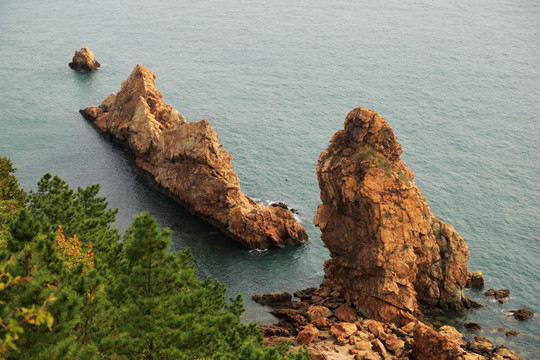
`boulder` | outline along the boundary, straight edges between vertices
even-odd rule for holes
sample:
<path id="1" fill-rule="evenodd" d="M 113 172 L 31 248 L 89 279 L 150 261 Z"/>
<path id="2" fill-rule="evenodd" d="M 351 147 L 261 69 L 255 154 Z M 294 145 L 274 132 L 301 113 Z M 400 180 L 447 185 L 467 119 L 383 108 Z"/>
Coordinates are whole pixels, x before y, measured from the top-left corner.
<path id="1" fill-rule="evenodd" d="M 355 324 L 342 322 L 334 325 L 332 325 L 330 330 L 336 339 L 347 339 L 357 331 L 357 328 Z"/>
<path id="2" fill-rule="evenodd" d="M 101 65 L 95 58 L 93 53 L 88 47 L 84 46 L 80 50 L 76 51 L 73 57 L 72 62 L 69 63 L 70 68 L 77 71 L 85 71 L 87 72 L 96 71 Z"/>
<path id="3" fill-rule="evenodd" d="M 477 332 L 481 330 L 482 329 L 481 325 L 476 322 L 472 321 L 468 321 L 463 324 L 464 328 L 470 331 Z"/>
<path id="4" fill-rule="evenodd" d="M 518 360 L 521 358 L 520 357 L 516 355 L 514 351 L 510 350 L 507 346 L 503 345 L 497 345 L 493 350 L 493 354 L 501 357 L 508 360 Z"/>
<path id="5" fill-rule="evenodd" d="M 136 165 L 160 187 L 163 191 L 195 214 L 222 230 L 227 235 L 250 249 L 262 249 L 294 245 L 307 240 L 307 234 L 291 212 L 281 207 L 266 207 L 241 193 L 239 178 L 232 170 L 231 155 L 223 149 L 215 131 L 206 120 L 187 122 L 184 117 L 170 106 L 164 103 L 161 93 L 155 88 L 155 74 L 149 71 L 142 65 L 137 65 L 127 80 L 123 82 L 119 94 L 111 94 L 99 107 L 92 107 L 81 110 L 81 114 L 101 131 L 121 143 L 134 155 Z"/>
<path id="6" fill-rule="evenodd" d="M 468 279 L 465 287 L 467 288 L 482 289 L 484 286 L 484 282 L 483 273 L 480 271 L 474 271 L 468 273 Z"/>
<path id="7" fill-rule="evenodd" d="M 465 346 L 467 344 L 466 343 L 463 339 L 463 334 L 462 334 L 455 328 L 451 326 L 445 325 L 446 326 L 443 326 L 439 329 L 439 333 L 443 335 L 452 341 L 461 346 Z"/>
<path id="8" fill-rule="evenodd" d="M 473 341 L 469 341 L 466 346 L 468 350 L 469 350 L 478 354 L 486 356 L 490 356 L 492 352 L 493 346 L 492 342 L 488 339 L 484 337 L 475 336 Z"/>
<path id="9" fill-rule="evenodd" d="M 315 326 L 320 329 L 324 329 L 329 327 L 328 322 L 326 318 L 316 318 L 310 321 Z"/>
<path id="10" fill-rule="evenodd" d="M 313 321 L 313 320 L 321 318 L 327 318 L 331 316 L 332 316 L 332 314 L 331 310 L 324 306 L 318 305 L 312 305 L 308 308 L 307 313 L 308 317 Z"/>
<path id="11" fill-rule="evenodd" d="M 467 262 L 469 254 L 467 245 L 452 225 L 442 222 L 433 215 L 422 193 L 413 180 L 414 174 L 401 159 L 402 150 L 390 125 L 376 112 L 361 107 L 350 111 L 345 120 L 344 130 L 338 131 L 333 137 L 328 148 L 321 153 L 318 162 L 317 173 L 322 204 L 318 206 L 314 221 L 320 229 L 323 242 L 330 252 L 330 259 L 325 261 L 324 268 L 327 285 L 340 292 L 355 308 L 368 317 L 387 322 L 407 323 L 420 313 L 418 302 L 444 308 L 465 309 L 463 289 L 467 281 Z"/>
<path id="12" fill-rule="evenodd" d="M 372 341 L 373 349 L 373 350 L 379 354 L 382 358 L 386 358 L 387 356 L 387 351 L 385 347 L 382 342 L 378 339 L 374 339 L 373 343 Z"/>
<path id="13" fill-rule="evenodd" d="M 377 338 L 384 340 L 386 339 L 388 335 L 385 331 L 383 323 L 373 320 L 369 319 L 371 320 L 366 320 L 364 323 L 372 334 Z"/>
<path id="14" fill-rule="evenodd" d="M 497 300 L 501 300 L 506 298 L 510 296 L 510 292 L 508 289 L 504 289 L 496 290 L 491 288 L 484 293 L 485 296 L 493 298 Z"/>
<path id="15" fill-rule="evenodd" d="M 345 322 L 353 322 L 356 320 L 357 316 L 356 311 L 352 308 L 344 304 L 343 304 L 334 311 L 334 314 L 338 320 Z"/>
<path id="16" fill-rule="evenodd" d="M 303 344 L 309 344 L 317 339 L 319 335 L 319 331 L 314 325 L 310 324 L 309 324 L 305 326 L 303 330 L 298 333 L 297 338 L 298 343 Z"/>
<path id="17" fill-rule="evenodd" d="M 372 349 L 372 345 L 370 341 L 366 339 L 361 340 L 355 341 L 353 345 L 355 349 L 363 351 L 368 351 Z"/>
<path id="18" fill-rule="evenodd" d="M 515 319 L 520 320 L 526 320 L 534 316 L 534 314 L 532 311 L 525 309 L 521 309 L 517 310 L 514 310 L 510 311 Z"/>
<path id="19" fill-rule="evenodd" d="M 398 350 L 403 348 L 405 346 L 405 342 L 397 337 L 395 334 L 390 334 L 386 339 L 384 342 L 386 349 L 391 352 L 395 354 Z"/>
<path id="20" fill-rule="evenodd" d="M 415 327 L 414 332 L 414 341 L 411 354 L 411 358 L 418 360 L 431 360 L 435 359 L 442 360 L 455 360 L 462 359 L 467 352 L 458 344 L 451 339 L 439 333 L 425 324 L 418 322 Z"/>

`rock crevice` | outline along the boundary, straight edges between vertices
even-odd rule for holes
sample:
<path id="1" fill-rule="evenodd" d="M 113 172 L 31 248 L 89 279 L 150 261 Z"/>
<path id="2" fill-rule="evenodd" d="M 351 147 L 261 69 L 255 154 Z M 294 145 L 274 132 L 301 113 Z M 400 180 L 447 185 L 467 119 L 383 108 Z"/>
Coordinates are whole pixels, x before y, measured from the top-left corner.
<path id="1" fill-rule="evenodd" d="M 154 87 L 155 75 L 142 65 L 136 65 L 128 79 L 124 81 L 118 94 L 110 94 L 100 106 L 94 106 L 81 110 L 81 114 L 95 125 L 98 129 L 124 144 L 126 148 L 134 154 L 136 165 L 150 175 L 157 183 L 190 211 L 223 230 L 227 235 L 249 248 L 260 249 L 293 245 L 308 239 L 306 232 L 289 211 L 281 207 L 266 207 L 256 202 L 241 192 L 239 179 L 232 169 L 230 154 L 223 149 L 216 133 L 206 120 L 187 122 L 184 116 L 163 101 L 161 93 Z"/>

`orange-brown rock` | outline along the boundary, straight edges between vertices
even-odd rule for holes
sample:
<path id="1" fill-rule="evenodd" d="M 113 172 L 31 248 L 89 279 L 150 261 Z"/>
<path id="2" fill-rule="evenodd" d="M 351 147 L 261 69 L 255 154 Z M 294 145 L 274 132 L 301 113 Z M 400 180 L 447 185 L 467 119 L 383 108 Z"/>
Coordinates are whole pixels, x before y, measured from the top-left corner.
<path id="1" fill-rule="evenodd" d="M 356 311 L 350 307 L 344 304 L 343 304 L 335 310 L 335 315 L 338 320 L 346 322 L 353 322 L 356 320 L 357 316 Z"/>
<path id="2" fill-rule="evenodd" d="M 101 65 L 95 58 L 93 53 L 88 47 L 84 46 L 84 47 L 77 51 L 75 53 L 72 60 L 69 64 L 70 68 L 71 68 L 77 71 L 88 71 L 88 72 L 97 70 Z"/>
<path id="3" fill-rule="evenodd" d="M 350 111 L 345 120 L 345 128 L 334 135 L 328 148 L 320 154 L 317 171 L 322 203 L 318 208 L 314 221 L 321 230 L 321 236 L 332 257 L 324 263 L 326 281 L 365 315 L 386 322 L 396 322 L 404 324 L 415 319 L 411 316 L 419 313 L 418 302 L 442 307 L 459 309 L 464 307 L 463 288 L 467 281 L 467 263 L 469 252 L 466 243 L 450 224 L 442 222 L 433 215 L 421 192 L 413 180 L 414 174 L 401 159 L 402 149 L 388 123 L 376 112 L 361 107 Z"/>
<path id="4" fill-rule="evenodd" d="M 238 177 L 232 170 L 230 153 L 223 150 L 216 133 L 206 120 L 187 122 L 183 116 L 164 102 L 161 94 L 154 86 L 155 74 L 149 71 L 142 65 L 136 65 L 128 79 L 123 82 L 119 93 L 109 95 L 99 107 L 90 107 L 81 111 L 84 117 L 91 121 L 99 129 L 125 145 L 135 156 L 136 164 L 153 178 L 165 191 L 195 214 L 221 229 L 227 235 L 249 248 L 256 249 L 293 245 L 308 239 L 306 232 L 289 211 L 279 206 L 269 208 L 257 203 L 242 193 Z"/>
<path id="5" fill-rule="evenodd" d="M 461 360 L 467 352 L 452 338 L 444 336 L 428 326 L 418 321 L 414 330 L 414 344 L 412 349 L 411 358 L 419 360 L 431 360 L 435 359 L 444 360 Z"/>
<path id="6" fill-rule="evenodd" d="M 357 327 L 355 324 L 342 322 L 334 325 L 333 324 L 330 331 L 336 338 L 337 339 L 347 339 L 357 331 Z"/>
<path id="7" fill-rule="evenodd" d="M 310 305 L 307 311 L 307 314 L 311 320 L 314 320 L 320 318 L 327 318 L 331 316 L 332 316 L 332 314 L 331 310 L 324 306 L 316 305 Z"/>
<path id="8" fill-rule="evenodd" d="M 309 324 L 305 326 L 303 330 L 298 333 L 297 337 L 297 341 L 301 344 L 309 344 L 317 339 L 319 335 L 319 331 L 314 325 L 310 324 Z"/>

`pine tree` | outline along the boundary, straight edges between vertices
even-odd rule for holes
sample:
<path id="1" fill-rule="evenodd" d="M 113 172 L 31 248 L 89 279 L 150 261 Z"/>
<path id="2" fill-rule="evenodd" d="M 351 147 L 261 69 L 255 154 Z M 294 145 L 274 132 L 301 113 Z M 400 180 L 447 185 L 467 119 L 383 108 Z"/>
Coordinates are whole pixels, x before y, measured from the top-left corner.
<path id="1" fill-rule="evenodd" d="M 227 300 L 225 285 L 210 278 L 201 281 L 197 276 L 189 250 L 170 252 L 171 232 L 167 229 L 160 231 L 155 219 L 146 213 L 137 216 L 121 242 L 117 230 L 111 228 L 117 211 L 107 209 L 106 199 L 98 197 L 99 185 L 73 190 L 60 178 L 47 174 L 39 181 L 37 192 L 30 192 L 28 208 L 24 204 L 25 194 L 19 188 L 10 161 L 0 157 L 0 166 L 7 170 L 0 172 L 0 204 L 16 204 L 3 218 L 0 205 L 0 273 L 0 286 L 10 291 L 0 291 L 0 326 L 5 319 L 16 319 L 15 313 L 24 315 L 0 336 L 0 357 L 11 346 L 10 359 L 221 359 L 301 360 L 308 358 L 306 353 L 288 354 L 288 344 L 277 347 L 264 347 L 262 335 L 255 324 L 245 325 L 239 321 L 244 309 L 241 296 Z M 11 279 L 25 279 L 12 286 Z"/>
<path id="2" fill-rule="evenodd" d="M 16 170 L 13 166 L 12 162 L 6 157 L 0 157 L 0 249 L 5 247 L 10 237 L 9 224 L 12 220 L 25 205 L 26 198 L 26 194 L 23 190 L 19 188 L 19 182 L 13 174 Z"/>
<path id="3" fill-rule="evenodd" d="M 117 278 L 116 286 L 111 287 L 109 293 L 112 302 L 116 307 L 113 332 L 114 336 L 105 338 L 101 345 L 102 351 L 117 359 L 195 359 L 199 358 L 220 359 L 286 359 L 287 346 L 264 348 L 262 342 L 262 335 L 254 324 L 245 325 L 240 322 L 240 315 L 244 310 L 240 295 L 227 304 L 224 285 L 209 278 L 203 281 L 197 277 L 191 253 L 187 250 L 171 253 L 167 251 L 170 244 L 171 234 L 169 230 L 160 231 L 156 222 L 148 213 L 144 213 L 136 218 L 124 237 L 124 260 Z M 305 354 L 293 354 L 289 359 L 303 359 Z"/>

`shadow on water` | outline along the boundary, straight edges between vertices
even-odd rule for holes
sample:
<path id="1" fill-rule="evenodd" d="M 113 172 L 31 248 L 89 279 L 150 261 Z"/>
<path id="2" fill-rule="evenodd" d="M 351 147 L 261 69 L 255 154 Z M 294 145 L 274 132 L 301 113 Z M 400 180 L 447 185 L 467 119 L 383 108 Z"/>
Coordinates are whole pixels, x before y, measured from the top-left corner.
<path id="1" fill-rule="evenodd" d="M 90 86 L 95 82 L 95 77 L 98 75 L 94 72 L 78 71 L 71 71 L 73 79 L 74 79 L 76 84 L 81 87 L 86 88 Z"/>

